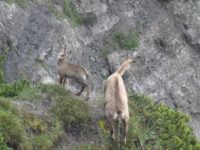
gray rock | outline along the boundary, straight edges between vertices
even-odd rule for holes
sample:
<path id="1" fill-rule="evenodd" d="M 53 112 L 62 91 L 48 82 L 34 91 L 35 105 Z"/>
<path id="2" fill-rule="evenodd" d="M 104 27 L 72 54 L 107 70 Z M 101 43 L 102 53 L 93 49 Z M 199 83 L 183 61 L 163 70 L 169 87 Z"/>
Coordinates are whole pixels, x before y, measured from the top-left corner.
<path id="1" fill-rule="evenodd" d="M 68 55 L 68 61 L 84 66 L 92 74 L 95 85 L 95 93 L 102 92 L 103 82 L 104 78 L 116 70 L 123 60 L 129 57 L 137 60 L 137 63 L 131 67 L 131 70 L 127 72 L 123 78 L 127 87 L 136 91 L 153 97 L 157 101 L 161 101 L 172 107 L 176 107 L 180 110 L 185 112 L 192 117 L 191 125 L 197 137 L 200 137 L 200 108 L 199 94 L 200 84 L 200 47 L 199 49 L 200 41 L 200 1 L 193 1 L 175 0 L 167 2 L 163 4 L 156 0 L 128 0 L 124 1 L 102 0 L 75 0 L 73 3 L 80 14 L 94 13 L 97 17 L 97 21 L 92 25 L 81 25 L 77 27 L 73 27 L 67 17 L 63 19 L 59 19 L 49 10 L 47 5 L 41 1 L 36 4 L 30 1 L 26 7 L 22 8 L 14 4 L 10 5 L 0 0 L 0 54 L 7 55 L 7 59 L 4 69 L 6 81 L 10 82 L 14 80 L 22 78 L 22 76 L 28 76 L 31 80 L 53 82 L 58 82 L 57 65 L 57 56 L 61 49 L 66 45 L 68 52 L 71 51 Z M 118 47 L 112 47 L 108 50 L 110 53 L 108 57 L 102 56 L 102 50 L 115 32 L 127 32 L 138 31 L 140 46 L 133 51 L 135 52 L 122 50 Z M 62 9 L 62 5 L 56 4 L 56 8 Z"/>

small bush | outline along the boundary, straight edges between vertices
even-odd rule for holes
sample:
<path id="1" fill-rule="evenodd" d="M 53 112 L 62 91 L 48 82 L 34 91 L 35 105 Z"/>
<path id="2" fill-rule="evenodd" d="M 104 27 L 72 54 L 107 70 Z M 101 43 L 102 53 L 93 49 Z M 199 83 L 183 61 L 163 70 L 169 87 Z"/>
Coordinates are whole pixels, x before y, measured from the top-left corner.
<path id="1" fill-rule="evenodd" d="M 13 107 L 8 99 L 4 98 L 5 97 L 0 97 L 0 133 L 2 134 L 4 141 L 5 144 L 10 147 L 14 149 L 28 150 L 45 149 L 43 150 L 53 149 L 55 143 L 62 131 L 60 124 L 60 122 L 57 118 L 53 118 L 51 117 L 52 113 L 50 112 L 45 116 L 36 115 L 29 113 L 31 114 L 21 111 L 19 111 Z M 38 85 L 38 90 L 40 94 L 43 93 L 39 90 L 50 91 L 53 93 L 56 88 L 52 86 Z M 48 95 L 48 92 L 44 94 Z M 27 88 L 31 88 L 30 86 Z M 51 95 L 54 99 L 53 95 Z M 24 90 L 23 87 L 22 90 Z"/>
<path id="2" fill-rule="evenodd" d="M 0 85 L 0 96 L 9 97 L 14 97 L 18 95 L 22 90 L 30 86 L 29 82 L 26 80 L 21 80 L 17 81 L 13 83 L 5 84 L 5 83 Z"/>
<path id="3" fill-rule="evenodd" d="M 86 104 L 82 101 L 76 99 L 72 97 L 68 96 L 69 97 L 64 97 L 57 99 L 56 104 L 56 105 L 53 109 L 53 111 L 59 119 L 60 120 L 64 123 L 64 126 L 75 125 L 87 124 L 87 123 L 90 119 L 89 111 L 88 108 L 87 104 Z"/>
<path id="4" fill-rule="evenodd" d="M 19 117 L 19 113 L 12 107 L 7 99 L 1 98 L 0 99 L 0 103 L 2 104 L 0 107 L 0 133 L 3 135 L 5 143 L 10 147 L 12 147 L 16 149 L 19 149 L 20 147 L 20 143 L 22 143 L 24 139 L 24 129 L 20 118 Z"/>
<path id="5" fill-rule="evenodd" d="M 59 18 L 63 19 L 64 18 L 68 17 L 69 18 L 72 25 L 76 27 L 76 26 L 81 25 L 91 25 L 91 26 L 95 24 L 97 20 L 97 18 L 95 14 L 91 13 L 83 14 L 79 14 L 76 9 L 76 8 L 72 2 L 71 0 L 62 0 L 61 3 L 63 3 L 63 12 L 58 10 L 54 5 L 52 1 L 50 0 L 48 0 L 48 5 L 49 9 L 53 14 Z"/>
<path id="6" fill-rule="evenodd" d="M 106 150 L 106 147 L 102 145 L 94 144 L 81 144 L 72 149 L 73 150 Z"/>
<path id="7" fill-rule="evenodd" d="M 69 91 L 66 90 L 66 89 L 59 85 L 55 84 L 49 84 L 45 85 L 41 84 L 38 88 L 40 89 L 42 93 L 47 93 L 47 94 L 56 98 L 60 97 L 58 96 L 63 96 L 70 95 Z"/>
<path id="8" fill-rule="evenodd" d="M 80 18 L 79 22 L 80 24 L 87 25 L 91 25 L 91 26 L 95 24 L 97 22 L 97 18 L 95 14 L 91 13 L 86 14 L 84 15 L 85 14 L 80 15 L 80 16 L 79 20 Z"/>
<path id="9" fill-rule="evenodd" d="M 17 98 L 21 100 L 25 100 L 31 102 L 36 102 L 41 101 L 42 98 L 41 91 L 39 88 L 39 86 L 26 86 L 26 88 L 23 88 L 22 91 L 21 90 L 18 94 L 17 92 Z"/>
<path id="10" fill-rule="evenodd" d="M 3 67 L 6 60 L 6 57 L 4 56 L 0 56 L 0 84 L 4 83 L 5 82 L 4 79 L 4 71 Z"/>
<path id="11" fill-rule="evenodd" d="M 109 142 L 105 135 L 111 136 L 105 127 L 105 122 L 102 120 L 98 122 L 99 127 L 101 130 L 104 137 L 107 141 L 101 141 L 102 145 L 106 147 L 105 149 L 114 149 L 118 150 L 119 149 L 128 150 L 133 149 L 142 150 L 146 149 L 155 150 L 160 150 L 164 149 L 173 150 L 200 150 L 200 144 L 198 140 L 197 140 L 188 124 L 189 120 L 189 117 L 180 111 L 174 110 L 163 104 L 157 104 L 150 98 L 138 94 L 134 93 L 129 93 L 129 110 L 130 114 L 129 127 L 127 138 L 127 143 L 121 147 L 117 142 Z M 122 123 L 120 126 L 122 127 Z"/>
<path id="12" fill-rule="evenodd" d="M 64 14 L 71 19 L 72 24 L 75 26 L 79 25 L 80 23 L 80 17 L 75 7 L 71 1 L 72 0 L 64 0 Z"/>
<path id="13" fill-rule="evenodd" d="M 30 150 L 34 150 L 38 149 L 45 150 L 53 149 L 55 141 L 57 140 L 62 131 L 60 124 L 57 120 L 51 120 L 50 124 L 44 120 L 35 116 L 33 118 L 33 115 L 30 119 L 30 117 L 26 118 L 26 124 L 25 122 L 26 126 L 27 124 L 26 129 L 32 132 L 29 132 L 32 134 L 28 135 L 27 143 L 29 143 L 28 149 Z M 25 147 L 27 147 L 26 145 Z"/>
<path id="14" fill-rule="evenodd" d="M 114 33 L 113 33 L 111 38 L 107 38 L 104 42 L 104 46 L 101 50 L 101 54 L 100 55 L 104 57 L 107 57 L 109 53 L 115 50 L 121 48 L 119 49 L 128 50 L 135 50 L 133 49 L 139 46 L 139 34 L 135 32 L 132 32 L 128 34 L 126 34 L 122 32 L 116 32 Z"/>
<path id="15" fill-rule="evenodd" d="M 15 3 L 21 7 L 24 8 L 27 6 L 28 1 L 26 0 L 6 0 L 4 1 L 10 4 Z"/>
<path id="16" fill-rule="evenodd" d="M 138 47 L 139 43 L 138 35 L 137 33 L 133 33 L 133 32 L 129 34 L 125 34 L 121 32 L 116 32 L 118 33 L 114 33 L 113 38 L 113 39 L 120 47 L 120 48 L 128 50 Z"/>
<path id="17" fill-rule="evenodd" d="M 157 104 L 151 99 L 144 96 L 133 93 L 129 96 L 130 102 L 130 109 L 131 117 L 130 121 L 129 142 L 128 147 L 131 147 L 131 139 L 134 139 L 135 144 L 146 149 L 181 149 L 186 150 L 191 149 L 195 149 L 198 147 L 199 143 L 196 138 L 193 134 L 192 129 L 188 126 L 189 117 L 180 111 L 174 110 L 163 104 Z"/>
<path id="18" fill-rule="evenodd" d="M 4 138 L 1 132 L 0 135 L 0 150 L 10 150 L 12 149 L 8 148 L 4 140 Z"/>

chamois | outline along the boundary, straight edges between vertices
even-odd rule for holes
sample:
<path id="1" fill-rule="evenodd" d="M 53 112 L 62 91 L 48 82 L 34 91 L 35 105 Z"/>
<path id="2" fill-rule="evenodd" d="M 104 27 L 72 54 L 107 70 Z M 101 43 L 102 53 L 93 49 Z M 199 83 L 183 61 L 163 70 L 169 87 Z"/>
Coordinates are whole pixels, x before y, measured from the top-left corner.
<path id="1" fill-rule="evenodd" d="M 105 115 L 109 126 L 112 139 L 115 140 L 114 122 L 115 120 L 122 119 L 122 120 L 124 127 L 124 137 L 123 141 L 125 145 L 126 143 L 126 136 L 128 129 L 129 114 L 128 105 L 128 101 L 127 94 L 124 83 L 122 77 L 125 71 L 129 69 L 131 64 L 131 63 L 135 62 L 130 59 L 128 59 L 124 61 L 124 62 L 113 74 L 109 76 L 105 82 L 104 88 L 105 108 Z"/>
<path id="2" fill-rule="evenodd" d="M 65 60 L 66 56 L 66 46 L 58 55 L 57 68 L 60 80 L 59 78 L 59 81 L 60 85 L 65 85 L 67 78 L 69 78 L 73 79 L 77 82 L 82 86 L 81 90 L 77 93 L 75 94 L 77 95 L 81 95 L 85 88 L 87 89 L 87 95 L 85 100 L 89 100 L 90 96 L 91 89 L 91 83 L 89 79 L 89 75 L 86 69 L 78 65 L 72 64 Z"/>

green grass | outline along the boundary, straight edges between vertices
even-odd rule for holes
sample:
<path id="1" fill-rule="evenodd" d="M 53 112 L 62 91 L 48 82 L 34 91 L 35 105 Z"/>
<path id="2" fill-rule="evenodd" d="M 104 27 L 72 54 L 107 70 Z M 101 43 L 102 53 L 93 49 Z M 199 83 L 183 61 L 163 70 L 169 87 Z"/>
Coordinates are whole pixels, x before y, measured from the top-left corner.
<path id="1" fill-rule="evenodd" d="M 8 145 L 6 146 L 12 147 L 18 149 L 20 148 L 20 143 L 22 143 L 24 139 L 25 132 L 23 127 L 22 120 L 20 119 L 18 111 L 12 106 L 9 100 L 1 97 L 0 98 L 0 134 L 4 135 L 3 136 L 4 142 Z"/>
<path id="2" fill-rule="evenodd" d="M 27 80 L 21 80 L 11 84 L 3 84 L 6 90 L 3 90 L 1 85 L 0 110 L 0 147 L 4 150 L 8 150 L 8 147 L 15 149 L 29 150 L 42 149 L 53 149 L 57 141 L 63 132 L 74 132 L 75 128 L 76 136 L 80 139 L 86 135 L 94 137 L 93 142 L 88 144 L 84 143 L 76 145 L 72 148 L 79 150 L 88 150 L 92 149 L 97 150 L 119 149 L 119 144 L 111 142 L 109 131 L 103 118 L 97 121 L 98 128 L 90 128 L 94 126 L 91 121 L 91 114 L 87 104 L 82 100 L 78 100 L 62 87 L 59 85 L 46 85 L 40 84 L 32 86 Z M 192 130 L 188 125 L 190 118 L 186 115 L 178 110 L 174 110 L 162 103 L 161 104 L 157 104 L 150 98 L 131 92 L 129 95 L 129 110 L 130 114 L 129 129 L 127 137 L 127 144 L 122 148 L 125 150 L 135 149 L 140 150 L 146 149 L 155 150 L 165 149 L 200 150 L 200 143 L 193 134 Z M 43 110 L 46 115 L 44 116 L 28 113 L 22 109 L 18 109 L 11 103 L 14 99 L 33 102 L 36 107 L 41 104 L 45 103 Z M 93 132 L 97 131 L 94 136 L 89 132 Z M 79 129 L 77 131 L 77 125 Z"/>
<path id="3" fill-rule="evenodd" d="M 4 83 L 5 82 L 4 79 L 4 71 L 3 67 L 5 63 L 6 59 L 6 56 L 2 55 L 1 57 L 0 55 L 0 84 Z"/>
<path id="4" fill-rule="evenodd" d="M 30 86 L 25 88 L 17 94 L 17 99 L 18 99 L 31 102 L 37 102 L 42 100 L 42 97 L 40 89 L 39 90 L 38 86 Z"/>
<path id="5" fill-rule="evenodd" d="M 106 147 L 104 145 L 92 144 L 81 144 L 77 146 L 74 146 L 76 147 L 71 150 L 105 150 Z"/>
<path id="6" fill-rule="evenodd" d="M 123 49 L 130 50 L 135 48 L 139 46 L 139 43 L 138 34 L 133 32 L 128 34 L 126 34 L 121 32 L 118 32 L 114 33 L 113 37 L 113 41 L 118 44 L 119 47 Z"/>
<path id="7" fill-rule="evenodd" d="M 66 17 L 67 16 L 71 21 L 72 25 L 76 27 L 76 26 L 81 25 L 94 25 L 94 24 L 97 20 L 97 19 L 96 15 L 92 14 L 92 13 L 84 15 L 80 15 L 77 11 L 75 6 L 74 5 L 71 0 L 63 0 L 64 2 L 64 9 L 63 11 Z"/>
<path id="8" fill-rule="evenodd" d="M 0 149 L 3 150 L 12 150 L 9 148 L 8 147 L 6 144 L 3 136 L 1 132 L 0 134 Z"/>
<path id="9" fill-rule="evenodd" d="M 188 123 L 190 119 L 187 115 L 179 111 L 170 108 L 163 103 L 157 104 L 150 98 L 138 94 L 134 93 L 129 93 L 129 110 L 130 114 L 129 129 L 127 137 L 127 145 L 123 146 L 123 150 L 137 149 L 138 150 L 160 150 L 164 149 L 173 150 L 177 149 L 178 150 L 200 150 L 200 143 L 194 135 L 191 128 Z M 98 124 L 102 132 L 103 136 L 106 141 L 102 141 L 102 145 L 106 145 L 105 150 L 109 149 L 114 149 L 119 150 L 119 144 L 115 143 L 108 142 L 108 137 L 107 139 L 105 135 L 110 136 L 108 129 L 106 127 L 104 120 L 100 120 Z"/>
<path id="10" fill-rule="evenodd" d="M 4 84 L 4 86 L 9 87 L 1 96 L 0 99 L 0 142 L 3 150 L 8 150 L 8 147 L 15 149 L 26 150 L 31 150 L 42 149 L 47 150 L 54 149 L 55 144 L 60 136 L 66 129 L 70 129 L 73 125 L 80 124 L 87 124 L 90 119 L 89 111 L 87 106 L 84 101 L 78 100 L 71 96 L 69 92 L 61 86 L 57 85 L 47 85 L 39 84 L 34 86 L 29 84 L 29 82 L 25 81 L 18 81 L 11 84 Z M 28 113 L 23 109 L 18 109 L 11 103 L 14 99 L 26 101 L 30 102 L 34 102 L 34 104 L 37 108 L 37 105 L 48 101 L 48 106 L 45 116 L 38 115 L 33 113 Z M 14 94 L 10 94 L 14 92 L 15 90 Z M 33 110 L 29 110 L 30 112 Z"/>
<path id="11" fill-rule="evenodd" d="M 135 48 L 139 47 L 139 34 L 136 32 L 132 32 L 125 34 L 127 33 L 119 32 L 115 32 L 110 36 L 112 37 L 107 38 L 104 42 L 104 46 L 101 50 L 101 51 L 100 55 L 105 58 L 107 57 L 109 53 L 118 49 L 132 51 L 134 51 Z"/>
<path id="12" fill-rule="evenodd" d="M 29 87 L 30 85 L 30 83 L 26 80 L 18 80 L 20 81 L 16 81 L 12 83 L 2 83 L 0 86 L 0 96 L 7 97 L 11 97 L 11 98 L 16 96 L 23 90 Z"/>
<path id="13" fill-rule="evenodd" d="M 47 0 L 47 4 L 50 11 L 51 12 L 58 18 L 61 19 L 67 18 L 69 19 L 72 26 L 75 27 L 79 26 L 80 25 L 88 25 L 92 26 L 96 23 L 97 19 L 96 15 L 92 13 L 84 14 L 79 14 L 71 0 L 64 0 L 60 1 L 64 4 L 60 7 L 63 7 L 63 11 L 58 10 L 55 6 L 53 2 L 51 0 Z"/>
<path id="14" fill-rule="evenodd" d="M 28 1 L 26 0 L 3 0 L 9 4 L 15 3 L 21 7 L 24 8 L 27 6 Z"/>
<path id="15" fill-rule="evenodd" d="M 193 149 L 198 150 L 200 145 L 199 141 L 194 136 L 191 128 L 188 124 L 190 118 L 185 114 L 179 111 L 170 108 L 162 103 L 158 105 L 151 99 L 142 95 L 134 94 L 136 93 L 131 93 L 129 98 L 130 102 L 130 112 L 131 116 L 130 123 L 130 128 L 127 147 L 130 148 L 132 147 L 131 141 L 134 139 L 136 145 L 138 145 L 138 148 L 142 149 L 142 147 L 145 149 L 181 149 L 186 150 Z"/>
<path id="16" fill-rule="evenodd" d="M 58 19 L 64 19 L 66 17 L 64 13 L 63 12 L 58 10 L 52 2 L 51 0 L 47 0 L 47 4 L 49 11 L 53 13 L 57 18 Z"/>

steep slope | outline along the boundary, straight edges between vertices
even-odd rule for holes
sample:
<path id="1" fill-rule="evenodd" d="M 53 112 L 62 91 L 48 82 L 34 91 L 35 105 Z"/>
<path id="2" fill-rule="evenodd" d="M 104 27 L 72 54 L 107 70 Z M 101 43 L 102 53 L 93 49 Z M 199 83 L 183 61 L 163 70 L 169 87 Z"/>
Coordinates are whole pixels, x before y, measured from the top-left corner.
<path id="1" fill-rule="evenodd" d="M 132 67 L 132 71 L 127 73 L 124 77 L 127 87 L 141 93 L 154 97 L 156 101 L 162 101 L 172 107 L 177 108 L 187 113 L 192 116 L 191 124 L 194 129 L 195 134 L 200 138 L 200 119 L 199 100 L 200 78 L 199 76 L 200 68 L 199 64 L 200 36 L 199 26 L 200 22 L 200 1 L 186 0 L 175 0 L 171 1 L 157 0 L 127 0 L 123 1 L 103 0 L 91 1 L 93 0 L 86 0 L 64 1 L 53 1 L 48 0 L 44 1 L 36 0 L 31 1 L 25 0 L 21 1 L 4 1 L 0 1 L 0 54 L 8 56 L 4 68 L 4 72 L 6 81 L 10 82 L 23 77 L 27 77 L 33 81 L 54 82 L 58 81 L 56 66 L 57 53 L 66 45 L 68 50 L 71 51 L 68 58 L 71 62 L 82 65 L 88 69 L 91 73 L 96 86 L 95 93 L 102 91 L 103 79 L 109 75 L 127 56 L 131 57 L 137 60 L 137 64 Z M 128 51 L 113 42 L 113 38 L 118 32 L 123 33 L 137 32 L 139 36 L 139 47 Z M 76 90 L 77 85 L 71 82 L 71 90 Z"/>

